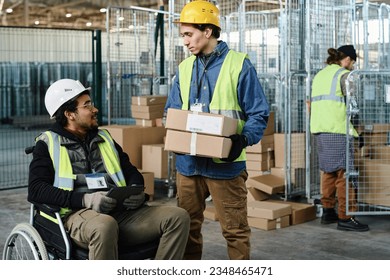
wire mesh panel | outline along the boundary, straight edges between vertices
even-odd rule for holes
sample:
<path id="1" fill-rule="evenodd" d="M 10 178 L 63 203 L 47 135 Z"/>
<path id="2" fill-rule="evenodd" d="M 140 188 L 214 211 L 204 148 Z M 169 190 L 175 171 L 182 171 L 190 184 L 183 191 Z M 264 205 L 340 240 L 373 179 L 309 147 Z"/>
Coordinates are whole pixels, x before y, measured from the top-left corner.
<path id="1" fill-rule="evenodd" d="M 34 144 L 35 137 L 43 130 L 52 124 L 44 105 L 44 95 L 51 83 L 61 78 L 71 78 L 80 80 L 86 86 L 92 86 L 92 41 L 93 35 L 92 31 L 70 30 L 61 30 L 34 28 L 14 28 L 0 27 L 0 169 L 0 189 L 27 185 L 28 167 L 31 157 L 24 154 L 24 149 Z"/>
<path id="2" fill-rule="evenodd" d="M 390 134 L 390 71 L 372 71 L 356 70 L 351 72 L 348 78 L 347 95 L 348 118 L 352 121 L 359 134 L 359 139 L 349 138 L 347 150 L 351 152 L 348 155 L 350 159 L 346 173 L 347 177 L 347 181 L 353 185 L 357 193 L 358 209 L 350 209 L 351 214 L 390 214 Z M 352 201 L 347 201 L 347 208 L 352 205 Z M 351 128 L 348 123 L 347 130 L 348 132 Z"/>
<path id="3" fill-rule="evenodd" d="M 170 40 L 171 32 L 175 32 L 172 18 L 169 17 L 169 13 L 163 9 L 157 10 L 145 9 L 137 7 L 126 8 L 120 7 L 109 7 L 107 15 L 107 58 L 108 64 L 107 73 L 109 109 L 108 123 L 116 123 L 121 122 L 132 123 L 130 106 L 132 96 L 159 94 L 166 95 L 168 91 L 168 85 L 175 69 L 169 66 L 173 63 L 175 67 L 184 57 L 183 47 L 179 36 L 173 37 L 173 41 Z M 175 50 L 170 53 L 170 49 Z"/>

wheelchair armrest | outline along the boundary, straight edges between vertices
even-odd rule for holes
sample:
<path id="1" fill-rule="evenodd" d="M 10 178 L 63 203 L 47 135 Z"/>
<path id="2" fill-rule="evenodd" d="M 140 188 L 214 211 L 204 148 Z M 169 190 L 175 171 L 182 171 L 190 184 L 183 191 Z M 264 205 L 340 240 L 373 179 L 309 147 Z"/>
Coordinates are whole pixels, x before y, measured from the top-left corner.
<path id="1" fill-rule="evenodd" d="M 53 214 L 60 211 L 60 207 L 58 206 L 47 204 L 41 203 L 31 202 L 37 209 L 44 212 Z"/>

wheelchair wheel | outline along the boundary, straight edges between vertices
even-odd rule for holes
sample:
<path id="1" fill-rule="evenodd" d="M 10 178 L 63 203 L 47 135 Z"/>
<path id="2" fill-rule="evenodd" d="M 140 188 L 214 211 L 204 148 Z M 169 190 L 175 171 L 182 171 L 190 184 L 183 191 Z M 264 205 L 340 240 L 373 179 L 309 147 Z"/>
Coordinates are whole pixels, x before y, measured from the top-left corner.
<path id="1" fill-rule="evenodd" d="M 47 260 L 48 256 L 46 248 L 41 237 L 34 227 L 28 223 L 22 223 L 16 225 L 11 232 L 7 239 L 4 247 L 3 256 L 3 260 Z"/>

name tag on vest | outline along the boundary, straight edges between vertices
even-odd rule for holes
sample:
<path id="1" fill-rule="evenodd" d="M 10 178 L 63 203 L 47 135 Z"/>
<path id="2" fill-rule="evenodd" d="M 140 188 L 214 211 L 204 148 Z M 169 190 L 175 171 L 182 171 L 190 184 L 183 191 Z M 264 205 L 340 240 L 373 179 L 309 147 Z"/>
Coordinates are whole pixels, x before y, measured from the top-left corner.
<path id="1" fill-rule="evenodd" d="M 90 189 L 107 189 L 108 187 L 103 173 L 94 173 L 90 174 L 85 174 L 86 182 L 89 190 Z"/>

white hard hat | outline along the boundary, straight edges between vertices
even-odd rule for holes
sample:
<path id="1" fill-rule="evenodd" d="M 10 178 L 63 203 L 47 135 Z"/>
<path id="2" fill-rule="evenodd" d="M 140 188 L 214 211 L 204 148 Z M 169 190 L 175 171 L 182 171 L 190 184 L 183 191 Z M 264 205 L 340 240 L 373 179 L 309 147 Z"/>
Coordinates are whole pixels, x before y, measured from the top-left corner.
<path id="1" fill-rule="evenodd" d="M 45 100 L 45 104 L 46 108 L 49 114 L 52 119 L 58 109 L 65 103 L 85 91 L 88 91 L 92 88 L 85 88 L 78 80 L 68 79 L 60 79 L 52 84 L 46 91 Z"/>

